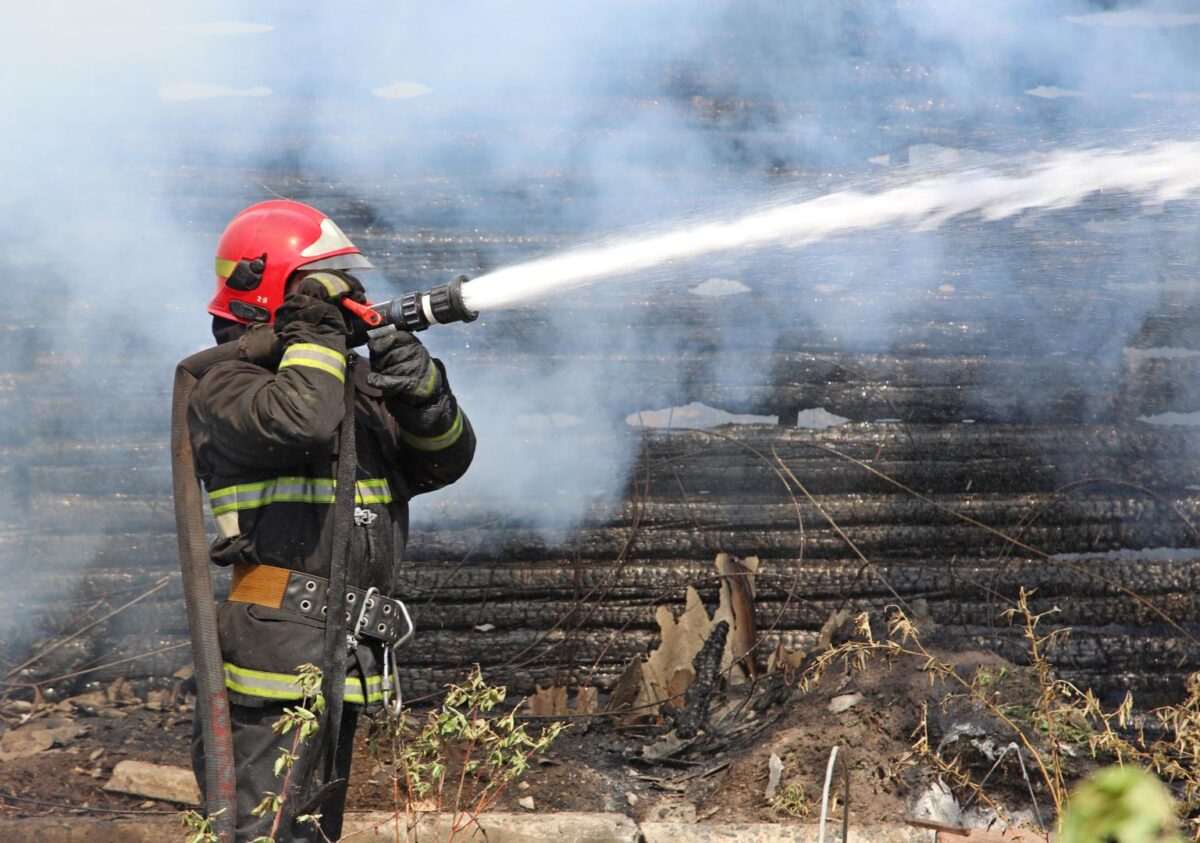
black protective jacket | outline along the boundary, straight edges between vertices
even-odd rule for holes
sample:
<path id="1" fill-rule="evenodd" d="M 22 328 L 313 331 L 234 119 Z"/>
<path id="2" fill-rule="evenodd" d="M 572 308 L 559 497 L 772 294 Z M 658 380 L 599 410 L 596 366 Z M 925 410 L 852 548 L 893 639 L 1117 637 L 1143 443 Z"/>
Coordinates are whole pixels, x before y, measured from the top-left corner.
<path id="1" fill-rule="evenodd" d="M 345 413 L 345 378 L 353 377 L 356 385 L 355 417 L 357 449 L 356 519 L 349 562 L 349 585 L 404 599 L 393 591 L 394 570 L 402 558 L 407 535 L 409 498 L 455 482 L 471 464 L 475 445 L 474 433 L 449 388 L 439 360 L 439 387 L 418 407 L 386 399 L 366 385 L 367 360 L 347 351 L 345 336 L 322 326 L 294 321 L 281 331 L 282 355 L 279 359 L 226 361 L 211 367 L 197 383 L 188 411 L 197 471 L 207 491 L 219 534 L 210 551 L 216 565 L 268 564 L 328 578 L 332 552 L 334 487 L 339 429 Z M 299 698 L 292 679 L 299 664 L 323 660 L 323 622 L 287 611 L 250 603 L 225 601 L 217 610 L 230 701 L 244 705 Z M 349 663 L 345 701 L 349 704 L 374 703 L 380 698 L 380 646 L 365 640 Z"/>

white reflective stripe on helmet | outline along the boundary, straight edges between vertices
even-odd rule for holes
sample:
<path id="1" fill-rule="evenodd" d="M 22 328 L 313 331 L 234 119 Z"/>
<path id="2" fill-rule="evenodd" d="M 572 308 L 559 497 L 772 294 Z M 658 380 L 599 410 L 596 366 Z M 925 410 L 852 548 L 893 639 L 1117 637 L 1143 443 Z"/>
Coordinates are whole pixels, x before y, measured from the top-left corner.
<path id="1" fill-rule="evenodd" d="M 320 223 L 321 234 L 318 239 L 300 252 L 301 257 L 314 257 L 349 248 L 357 248 L 342 231 L 330 218 L 326 217 Z"/>

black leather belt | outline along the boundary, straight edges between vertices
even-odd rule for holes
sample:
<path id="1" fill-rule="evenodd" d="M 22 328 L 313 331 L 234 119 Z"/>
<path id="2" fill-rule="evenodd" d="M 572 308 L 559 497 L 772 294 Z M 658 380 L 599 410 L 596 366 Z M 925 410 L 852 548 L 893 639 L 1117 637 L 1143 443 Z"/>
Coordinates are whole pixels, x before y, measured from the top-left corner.
<path id="1" fill-rule="evenodd" d="M 254 603 L 292 612 L 302 616 L 323 621 L 328 611 L 326 596 L 329 583 L 325 578 L 271 565 L 236 565 L 229 600 Z M 345 607 L 348 636 L 354 640 L 365 637 L 381 641 L 389 647 L 397 647 L 405 643 L 413 636 L 415 629 L 407 608 L 402 601 L 382 595 L 373 587 L 366 590 L 348 586 Z"/>

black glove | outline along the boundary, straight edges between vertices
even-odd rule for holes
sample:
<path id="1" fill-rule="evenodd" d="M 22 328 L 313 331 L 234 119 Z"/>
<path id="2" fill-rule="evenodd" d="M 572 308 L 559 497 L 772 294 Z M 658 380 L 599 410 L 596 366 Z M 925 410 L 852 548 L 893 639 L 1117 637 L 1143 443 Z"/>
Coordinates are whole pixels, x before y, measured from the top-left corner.
<path id="1" fill-rule="evenodd" d="M 336 274 L 329 272 L 320 272 L 302 278 L 275 313 L 275 332 L 280 335 L 290 324 L 297 321 L 325 327 L 337 333 L 348 335 L 352 329 L 351 318 L 358 318 L 338 305 L 342 298 L 349 297 L 356 301 L 365 301 L 365 293 L 361 283 L 348 274 Z"/>
<path id="2" fill-rule="evenodd" d="M 385 396 L 414 406 L 426 403 L 442 391 L 443 383 L 442 375 L 422 343 L 409 332 L 395 331 L 369 340 L 371 372 L 367 376 L 367 384 L 383 392 Z"/>
<path id="3" fill-rule="evenodd" d="M 347 273 L 326 271 L 313 273 L 301 279 L 293 290 L 293 294 L 306 295 L 336 304 L 346 297 L 361 303 L 366 301 L 364 288 L 356 278 Z"/>

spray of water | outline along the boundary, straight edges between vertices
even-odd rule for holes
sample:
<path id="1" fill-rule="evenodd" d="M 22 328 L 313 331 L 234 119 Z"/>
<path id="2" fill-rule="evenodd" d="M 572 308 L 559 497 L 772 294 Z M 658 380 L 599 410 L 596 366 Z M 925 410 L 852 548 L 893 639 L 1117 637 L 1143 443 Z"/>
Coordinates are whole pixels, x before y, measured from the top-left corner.
<path id="1" fill-rule="evenodd" d="M 480 311 L 516 305 L 552 292 L 715 252 L 769 245 L 804 246 L 844 233 L 894 225 L 910 225 L 926 231 L 956 217 L 973 214 L 992 222 L 1026 211 L 1071 208 L 1094 192 L 1125 191 L 1153 204 L 1181 199 L 1200 189 L 1200 143 L 1170 142 L 1141 151 L 1100 149 L 1059 152 L 1017 173 L 977 169 L 925 179 L 875 193 L 844 190 L 801 202 L 756 212 L 733 220 L 700 223 L 660 234 L 624 240 L 512 266 L 479 277 L 463 288 L 466 305 Z"/>

